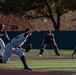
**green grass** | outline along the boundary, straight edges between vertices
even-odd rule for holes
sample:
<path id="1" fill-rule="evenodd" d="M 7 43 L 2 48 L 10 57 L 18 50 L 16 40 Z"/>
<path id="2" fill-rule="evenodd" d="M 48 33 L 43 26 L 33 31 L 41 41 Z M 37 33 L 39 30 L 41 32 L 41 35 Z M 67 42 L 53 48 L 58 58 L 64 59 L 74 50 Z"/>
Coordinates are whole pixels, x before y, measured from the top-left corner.
<path id="1" fill-rule="evenodd" d="M 59 52 L 62 56 L 70 56 L 73 52 L 73 50 L 66 50 L 60 49 Z M 55 55 L 54 50 L 52 49 L 45 49 L 44 53 L 42 54 L 45 55 Z M 33 49 L 35 50 L 31 50 L 28 54 L 26 53 L 28 55 L 29 54 L 30 55 L 38 55 L 39 51 L 39 49 Z"/>
<path id="2" fill-rule="evenodd" d="M 29 66 L 30 67 L 37 70 L 62 70 L 75 71 L 76 72 L 76 63 L 76 59 L 46 59 L 42 60 L 40 59 L 34 59 L 36 60 L 32 59 L 27 60 L 29 59 L 26 60 L 26 61 Z M 19 68 L 23 68 L 23 66 L 21 60 L 11 60 L 6 64 L 0 64 L 1 67 L 6 67 Z M 70 56 L 73 52 L 73 50 L 61 50 L 59 51 L 62 56 Z M 26 57 L 27 55 L 31 56 L 29 55 L 37 56 L 39 52 L 39 50 L 37 49 L 33 50 L 33 48 L 29 53 L 25 53 Z M 47 50 L 47 48 L 44 52 L 43 56 L 54 56 L 55 54 L 53 50 Z M 72 75 L 76 75 L 76 74 L 75 72 L 75 74 Z"/>

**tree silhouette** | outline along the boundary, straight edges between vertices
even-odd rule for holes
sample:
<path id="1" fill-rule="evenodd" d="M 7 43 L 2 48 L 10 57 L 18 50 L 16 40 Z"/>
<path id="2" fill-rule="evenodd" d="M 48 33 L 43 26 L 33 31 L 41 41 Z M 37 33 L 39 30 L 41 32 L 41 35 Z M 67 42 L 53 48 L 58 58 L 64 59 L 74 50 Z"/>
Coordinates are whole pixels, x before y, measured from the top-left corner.
<path id="1" fill-rule="evenodd" d="M 28 17 L 29 18 L 36 19 L 46 17 L 46 18 L 50 18 L 52 22 L 55 29 L 56 30 L 60 30 L 60 24 L 61 16 L 69 11 L 73 11 L 76 10 L 76 0 L 1 0 L 0 3 L 0 12 L 4 14 L 5 15 L 11 14 L 18 15 L 24 15 Z M 54 18 L 54 15 L 56 15 L 56 18 Z"/>

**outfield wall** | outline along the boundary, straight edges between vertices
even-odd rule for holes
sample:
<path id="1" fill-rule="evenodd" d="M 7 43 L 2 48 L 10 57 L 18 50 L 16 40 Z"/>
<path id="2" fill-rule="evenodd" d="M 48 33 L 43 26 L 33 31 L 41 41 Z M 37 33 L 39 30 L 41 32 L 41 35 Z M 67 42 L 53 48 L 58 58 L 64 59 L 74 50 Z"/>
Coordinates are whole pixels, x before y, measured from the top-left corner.
<path id="1" fill-rule="evenodd" d="M 52 31 L 52 33 L 54 33 L 55 38 L 59 48 L 62 49 L 73 49 L 76 45 L 76 31 Z M 38 33 L 39 32 L 34 32 L 31 37 L 28 38 L 26 43 L 24 44 L 28 44 L 31 43 L 33 46 L 33 48 L 40 48 L 44 35 L 46 32 L 47 31 L 41 31 Z M 22 33 L 24 31 L 20 32 L 22 31 L 14 31 L 12 32 L 8 32 L 8 34 L 11 39 L 17 35 Z M 9 42 L 5 37 L 4 35 L 2 38 L 4 40 L 5 44 Z M 51 44 L 47 44 L 47 47 L 45 48 L 53 48 Z M 24 45 L 23 46 L 24 48 Z"/>

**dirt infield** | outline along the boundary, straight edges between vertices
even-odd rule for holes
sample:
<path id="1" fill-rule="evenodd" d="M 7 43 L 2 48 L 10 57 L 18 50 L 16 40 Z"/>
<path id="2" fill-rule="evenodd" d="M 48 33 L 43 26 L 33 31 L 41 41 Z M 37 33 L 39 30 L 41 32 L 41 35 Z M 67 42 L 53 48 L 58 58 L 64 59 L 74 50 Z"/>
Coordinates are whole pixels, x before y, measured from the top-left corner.
<path id="1" fill-rule="evenodd" d="M 4 68 L 0 67 L 0 75 L 68 75 L 69 73 L 69 75 L 74 73 L 76 72 L 70 71 L 53 71 L 55 70 L 51 71 L 53 70 L 47 71 L 49 70 L 33 70 L 29 71 L 17 68 Z M 26 56 L 25 58 L 29 60 L 30 59 L 44 59 L 42 60 L 47 59 L 73 59 L 71 57 L 65 56 L 45 56 L 41 57 L 35 56 Z M 14 55 L 10 58 L 12 59 L 16 60 L 14 59 L 19 60 L 20 58 L 18 56 Z"/>
<path id="2" fill-rule="evenodd" d="M 37 56 L 30 55 L 26 55 L 25 58 L 29 60 L 30 59 L 43 59 L 41 60 L 50 59 L 76 59 L 76 57 L 72 58 L 71 56 L 45 56 L 39 57 L 36 55 Z M 16 55 L 12 55 L 11 59 L 16 60 L 20 60 L 20 58 Z"/>
<path id="3" fill-rule="evenodd" d="M 17 68 L 13 69 L 15 68 L 0 68 L 0 75 L 62 75 L 73 74 L 75 72 L 69 71 L 52 71 L 40 70 L 36 70 L 28 71 L 20 69 L 15 69 Z"/>

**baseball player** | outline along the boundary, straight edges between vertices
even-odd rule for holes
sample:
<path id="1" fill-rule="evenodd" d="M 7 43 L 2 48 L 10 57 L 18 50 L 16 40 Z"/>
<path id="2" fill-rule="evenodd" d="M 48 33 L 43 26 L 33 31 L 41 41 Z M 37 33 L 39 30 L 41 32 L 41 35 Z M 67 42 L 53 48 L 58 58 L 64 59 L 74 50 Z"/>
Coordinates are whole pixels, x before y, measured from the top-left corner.
<path id="1" fill-rule="evenodd" d="M 60 56 L 59 52 L 58 51 L 58 47 L 55 41 L 54 35 L 55 34 L 51 33 L 51 31 L 48 31 L 44 36 L 44 38 L 41 46 L 39 55 L 37 56 L 41 57 L 47 44 L 49 43 L 53 43 L 52 44 L 54 48 L 55 54 L 59 56 Z"/>
<path id="2" fill-rule="evenodd" d="M 12 39 L 8 44 L 6 44 L 4 55 L 2 59 L 0 61 L 2 63 L 6 63 L 9 59 L 11 57 L 12 53 L 14 53 L 20 57 L 22 62 L 24 66 L 24 70 L 32 70 L 32 69 L 28 67 L 25 60 L 24 53 L 23 51 L 28 52 L 31 48 L 30 44 L 29 47 L 29 49 L 27 46 L 28 49 L 25 49 L 21 47 L 26 41 L 29 35 L 30 37 L 33 32 L 38 32 L 38 30 L 31 30 L 28 28 L 26 29 L 25 29 L 24 33 L 21 34 Z"/>
<path id="3" fill-rule="evenodd" d="M 1 37 L 2 37 L 4 34 L 9 41 L 10 41 L 10 39 L 7 33 L 4 28 L 6 27 L 2 24 L 0 24 L 0 58 L 2 56 L 5 50 L 5 44 Z"/>
<path id="4" fill-rule="evenodd" d="M 71 57 L 74 58 L 76 52 L 76 48 L 75 46 L 73 54 L 72 53 Z"/>

